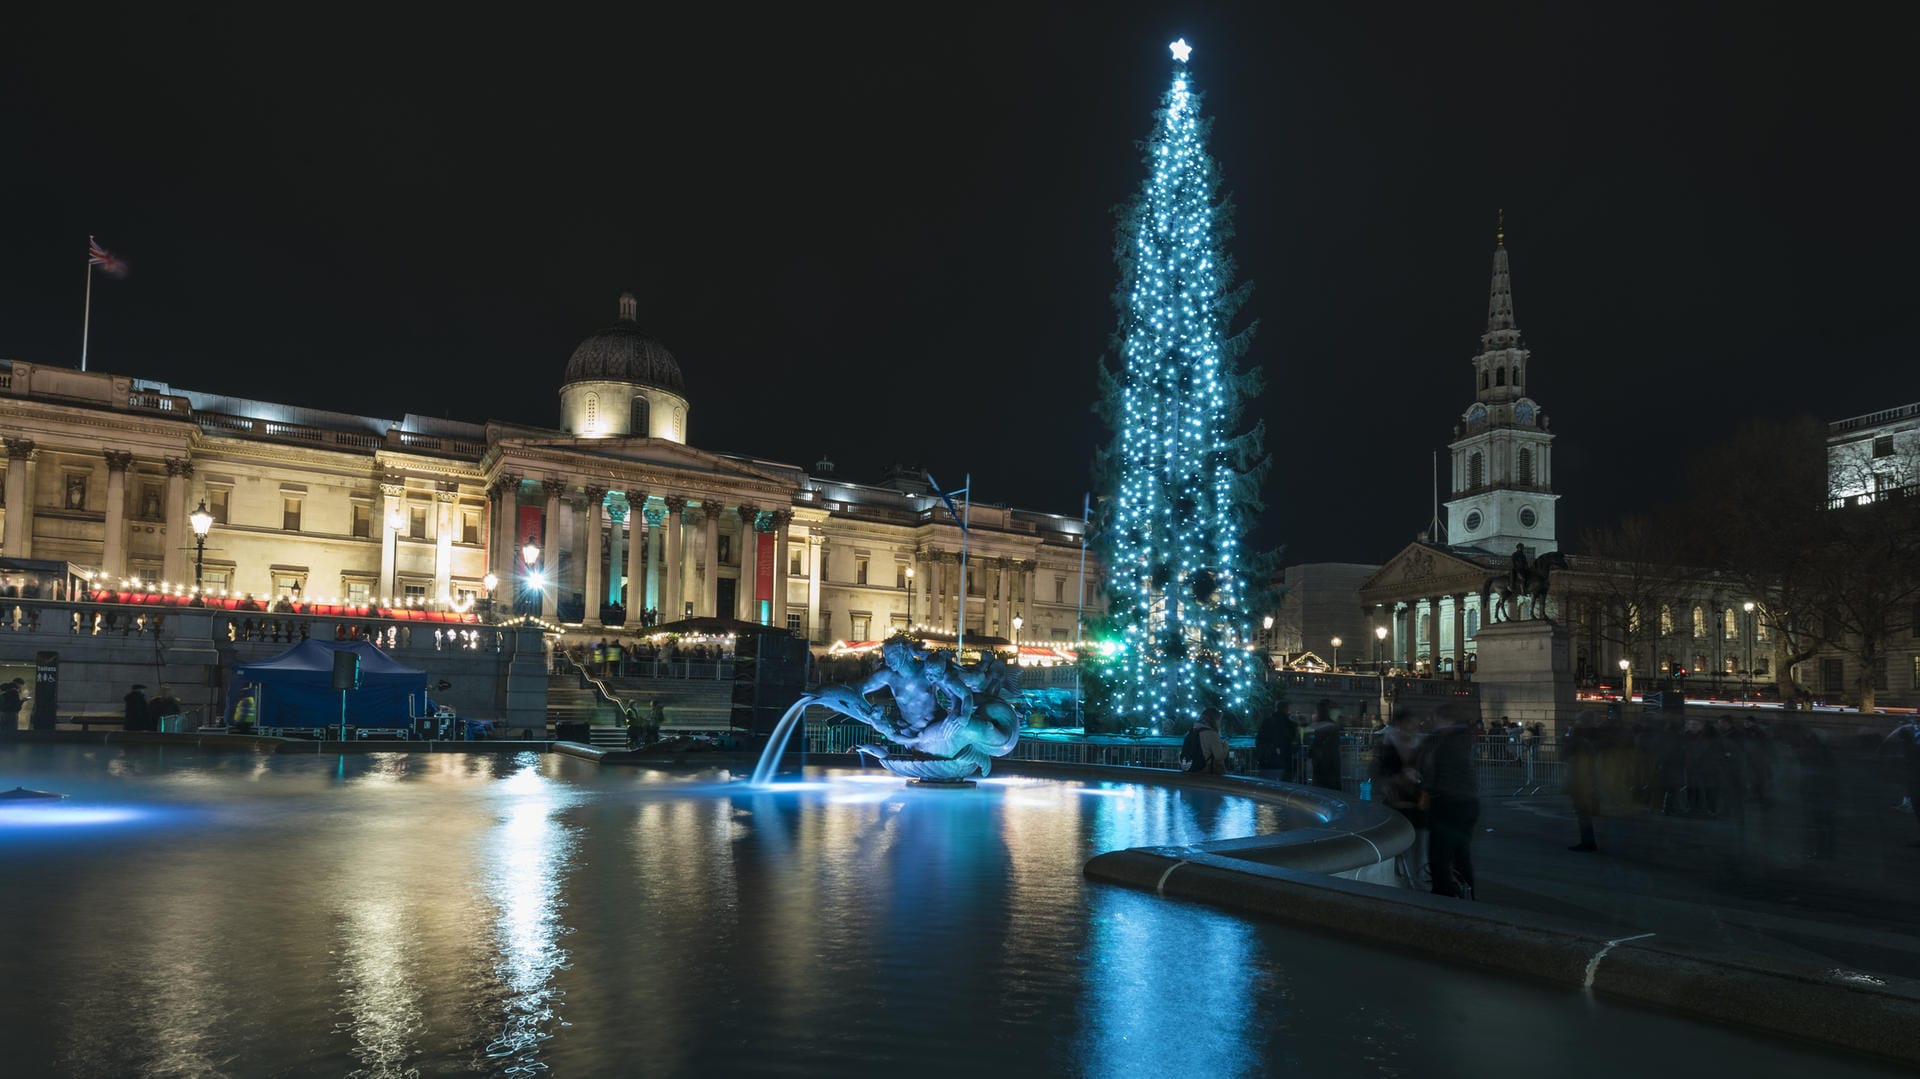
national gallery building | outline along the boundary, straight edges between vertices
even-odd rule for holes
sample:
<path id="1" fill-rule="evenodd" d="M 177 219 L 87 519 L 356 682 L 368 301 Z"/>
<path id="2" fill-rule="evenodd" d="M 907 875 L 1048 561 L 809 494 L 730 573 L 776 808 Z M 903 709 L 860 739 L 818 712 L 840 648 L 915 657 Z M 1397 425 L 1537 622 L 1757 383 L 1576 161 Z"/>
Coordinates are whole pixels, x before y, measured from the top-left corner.
<path id="1" fill-rule="evenodd" d="M 1015 638 L 1041 643 L 1073 638 L 1080 595 L 1083 529 L 1080 518 L 974 503 L 966 595 L 960 593 L 961 532 L 921 471 L 897 467 L 871 485 L 841 480 L 824 460 L 810 469 L 698 449 L 690 444 L 692 409 L 677 360 L 636 323 L 634 297 L 621 296 L 617 320 L 576 347 L 560 379 L 558 429 L 406 416 L 399 420 L 331 412 L 179 388 L 124 375 L 0 360 L 0 434 L 7 464 L 0 506 L 0 557 L 69 562 L 97 580 L 159 582 L 169 591 L 193 587 L 197 540 L 188 519 L 201 507 L 214 519 L 197 567 L 210 594 L 463 609 L 480 601 L 600 635 L 693 616 L 716 616 L 788 628 L 818 644 L 876 639 L 912 624 L 937 632 Z M 1086 604 L 1096 605 L 1100 567 L 1088 556 Z"/>

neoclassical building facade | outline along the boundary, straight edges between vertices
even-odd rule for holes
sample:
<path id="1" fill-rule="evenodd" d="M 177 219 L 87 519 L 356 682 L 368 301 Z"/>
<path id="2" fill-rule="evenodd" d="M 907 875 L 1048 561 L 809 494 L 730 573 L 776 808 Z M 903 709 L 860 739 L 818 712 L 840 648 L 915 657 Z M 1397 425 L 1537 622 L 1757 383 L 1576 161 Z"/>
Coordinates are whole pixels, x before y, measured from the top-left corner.
<path id="1" fill-rule="evenodd" d="M 920 471 L 898 467 L 871 484 L 845 481 L 824 460 L 809 468 L 698 449 L 689 441 L 692 407 L 677 359 L 637 324 L 634 298 L 623 294 L 614 323 L 582 340 L 564 367 L 557 428 L 344 414 L 185 389 L 111 373 L 0 360 L 0 438 L 7 460 L 0 500 L 0 557 L 68 562 L 100 579 L 158 582 L 219 593 L 461 606 L 483 602 L 597 635 L 692 616 L 718 616 L 793 629 L 818 644 L 879 638 L 908 625 L 1011 639 L 1064 642 L 1074 635 L 1079 610 L 1083 531 L 1080 518 L 975 503 L 972 508 L 966 593 L 960 587 L 961 531 Z M 214 520 L 201 552 L 188 520 L 201 505 Z M 1086 562 L 1086 603 L 1098 605 L 1099 566 Z"/>

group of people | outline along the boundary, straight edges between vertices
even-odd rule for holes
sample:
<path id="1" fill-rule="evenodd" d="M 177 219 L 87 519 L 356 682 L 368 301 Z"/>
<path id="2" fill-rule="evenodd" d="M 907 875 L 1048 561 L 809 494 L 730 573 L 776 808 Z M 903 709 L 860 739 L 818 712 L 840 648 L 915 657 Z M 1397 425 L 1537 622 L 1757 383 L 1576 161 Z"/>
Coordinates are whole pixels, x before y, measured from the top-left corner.
<path id="1" fill-rule="evenodd" d="M 1341 728 L 1333 717 L 1331 701 L 1324 699 L 1317 703 L 1312 719 L 1297 719 L 1283 708 L 1268 716 L 1256 733 L 1254 752 L 1256 767 L 1262 776 L 1289 782 L 1298 781 L 1333 790 L 1342 789 Z"/>
<path id="2" fill-rule="evenodd" d="M 173 693 L 169 686 L 161 685 L 157 694 L 150 699 L 146 694 L 146 685 L 136 683 L 124 697 L 124 729 L 131 732 L 151 732 L 161 730 L 165 718 L 181 714 L 184 706 Z"/>
<path id="3" fill-rule="evenodd" d="M 1471 898 L 1475 882 L 1470 847 L 1481 809 L 1473 758 L 1476 735 L 1473 725 L 1445 713 L 1424 720 L 1404 708 L 1391 716 L 1377 742 L 1371 777 L 1373 798 L 1403 813 L 1416 830 L 1416 853 L 1424 839 L 1432 892 L 1437 895 Z"/>
<path id="4" fill-rule="evenodd" d="M 644 641 L 635 643 L 604 637 L 595 642 L 574 644 L 568 649 L 572 658 L 591 673 L 607 676 L 622 676 L 639 674 L 638 665 L 651 664 L 657 660 L 675 661 L 716 662 L 734 658 L 730 649 L 716 644 L 698 643 L 684 646 L 671 641 L 659 646 Z M 556 672 L 563 668 L 556 656 Z"/>

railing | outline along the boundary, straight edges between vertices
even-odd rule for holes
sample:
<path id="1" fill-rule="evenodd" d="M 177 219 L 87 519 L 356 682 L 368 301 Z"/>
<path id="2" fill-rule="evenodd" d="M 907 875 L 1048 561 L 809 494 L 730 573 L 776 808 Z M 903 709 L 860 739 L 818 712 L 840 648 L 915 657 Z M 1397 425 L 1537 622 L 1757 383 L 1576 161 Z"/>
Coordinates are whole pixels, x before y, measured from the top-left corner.
<path id="1" fill-rule="evenodd" d="M 0 631 L 73 636 L 135 636 L 158 635 L 166 618 L 174 612 L 170 609 L 143 610 L 102 604 L 7 599 L 0 602 Z"/>
<path id="2" fill-rule="evenodd" d="M 1829 433 L 1837 433 L 1860 428 L 1876 426 L 1915 416 L 1920 416 L 1920 402 L 1905 406 L 1832 422 L 1829 425 Z"/>
<path id="3" fill-rule="evenodd" d="M 1920 484 L 1913 484 L 1830 498 L 1829 509 L 1836 509 L 1920 497 Z"/>
<path id="4" fill-rule="evenodd" d="M 203 429 L 211 432 L 245 437 L 273 439 L 313 445 L 330 445 L 352 450 L 371 451 L 385 448 L 386 442 L 382 437 L 364 432 L 332 430 L 310 426 L 229 414 L 202 411 L 194 417 Z"/>
<path id="5" fill-rule="evenodd" d="M 448 436 L 436 436 L 393 429 L 388 432 L 385 442 L 390 447 L 430 453 L 445 456 L 478 458 L 486 449 L 482 442 Z"/>
<path id="6" fill-rule="evenodd" d="M 134 391 L 129 393 L 126 407 L 139 410 L 191 414 L 192 410 L 189 399 L 182 396 L 162 394 L 150 391 Z"/>
<path id="7" fill-rule="evenodd" d="M 617 665 L 610 663 L 604 665 L 603 677 L 647 679 L 668 679 L 730 681 L 735 677 L 733 660 L 711 661 L 654 658 L 640 659 L 624 657 Z M 587 661 L 583 668 L 599 671 L 603 665 Z"/>
<path id="8" fill-rule="evenodd" d="M 362 640 L 389 651 L 416 649 L 444 651 L 500 652 L 505 637 L 497 627 L 477 625 L 429 625 L 374 618 L 265 614 L 257 616 L 217 612 L 216 635 L 231 642 L 251 642 L 290 645 L 313 638 L 338 641 Z"/>

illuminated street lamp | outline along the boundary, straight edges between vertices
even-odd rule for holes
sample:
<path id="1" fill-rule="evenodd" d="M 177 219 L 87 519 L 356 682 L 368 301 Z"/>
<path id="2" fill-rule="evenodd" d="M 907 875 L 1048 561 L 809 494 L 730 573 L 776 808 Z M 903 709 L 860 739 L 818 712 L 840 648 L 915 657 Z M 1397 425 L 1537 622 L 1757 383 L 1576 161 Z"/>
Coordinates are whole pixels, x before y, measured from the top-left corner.
<path id="1" fill-rule="evenodd" d="M 1333 651 L 1333 661 L 1332 666 L 1336 672 L 1339 668 L 1339 650 L 1343 643 L 1340 637 L 1336 636 L 1331 639 L 1331 643 Z"/>
<path id="2" fill-rule="evenodd" d="M 1631 662 L 1628 658 L 1623 657 L 1617 662 L 1622 674 L 1623 679 L 1622 694 L 1622 702 L 1623 708 L 1631 703 L 1632 697 L 1632 685 Z"/>
<path id="3" fill-rule="evenodd" d="M 916 574 L 913 565 L 908 565 L 904 571 L 907 582 L 908 598 L 908 631 L 912 632 L 913 624 L 914 581 Z"/>
<path id="4" fill-rule="evenodd" d="M 531 534 L 519 551 L 523 562 L 523 579 L 522 596 L 529 590 L 541 590 L 545 585 L 539 572 L 535 568 L 540 559 L 541 548 Z"/>
<path id="5" fill-rule="evenodd" d="M 490 623 L 493 621 L 493 593 L 499 583 L 499 577 L 490 571 L 483 578 L 482 616 L 484 620 Z"/>
<path id="6" fill-rule="evenodd" d="M 1376 661 L 1383 676 L 1386 668 L 1386 662 L 1384 656 L 1385 642 L 1388 635 L 1388 629 L 1384 626 L 1376 626 L 1374 631 L 1377 643 L 1376 650 Z"/>
<path id="7" fill-rule="evenodd" d="M 204 605 L 201 590 L 203 582 L 203 564 L 205 543 L 214 519 L 208 510 L 203 497 L 194 513 L 189 516 L 189 521 L 196 538 L 195 584 L 195 596 L 192 602 L 196 606 Z"/>
<path id="8" fill-rule="evenodd" d="M 1745 656 L 1743 686 L 1743 700 L 1749 700 L 1753 668 L 1753 646 L 1755 634 L 1754 627 L 1756 604 L 1750 600 L 1742 604 L 1747 617 L 1747 630 L 1745 644 Z"/>
<path id="9" fill-rule="evenodd" d="M 1011 622 L 1014 634 L 1013 642 L 1017 654 L 1019 646 L 1019 635 L 1024 623 L 1024 619 L 1017 614 L 1013 617 Z"/>

